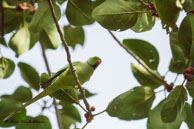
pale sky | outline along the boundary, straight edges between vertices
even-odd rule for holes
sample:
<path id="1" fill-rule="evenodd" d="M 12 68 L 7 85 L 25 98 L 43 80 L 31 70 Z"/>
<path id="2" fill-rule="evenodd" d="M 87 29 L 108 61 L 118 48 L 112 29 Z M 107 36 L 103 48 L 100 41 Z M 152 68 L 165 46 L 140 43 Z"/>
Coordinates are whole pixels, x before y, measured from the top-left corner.
<path id="1" fill-rule="evenodd" d="M 105 109 L 109 102 L 113 99 L 118 95 L 134 87 L 135 86 L 139 86 L 139 84 L 135 79 L 132 74 L 131 69 L 131 63 L 136 61 L 121 48 L 112 38 L 107 31 L 98 24 L 96 22 L 94 25 L 84 26 L 84 29 L 86 34 L 86 38 L 84 47 L 77 46 L 75 51 L 71 51 L 73 61 L 83 61 L 87 60 L 90 56 L 98 56 L 102 58 L 102 63 L 96 70 L 90 81 L 84 84 L 84 87 L 88 89 L 92 92 L 98 93 L 97 95 L 89 99 L 88 100 L 90 104 L 96 107 L 95 114 Z M 171 55 L 168 36 L 166 34 L 165 30 L 162 30 L 162 27 L 160 21 L 157 21 L 153 29 L 153 30 L 143 33 L 134 33 L 133 31 L 129 30 L 122 32 L 113 32 L 122 42 L 123 39 L 134 38 L 143 39 L 151 43 L 156 47 L 159 52 L 160 58 L 159 68 L 158 69 L 162 76 L 168 69 L 168 67 Z M 116 118 L 110 117 L 106 112 L 96 117 L 85 129 L 146 129 L 147 118 L 145 119 L 134 121 L 126 121 L 120 120 Z M 39 43 L 33 49 L 23 55 L 21 55 L 18 59 L 14 57 L 14 52 L 3 47 L 2 48 L 3 55 L 10 58 L 15 61 L 16 65 L 20 61 L 26 62 L 30 64 L 36 68 L 40 72 L 38 73 L 47 72 L 41 54 Z M 28 86 L 21 78 L 19 71 L 17 67 L 14 73 L 9 79 L 0 80 L 0 95 L 5 94 L 10 94 L 20 85 Z M 47 56 L 49 60 L 49 64 L 52 72 L 56 72 L 58 70 L 66 64 L 67 64 L 65 51 L 61 46 L 55 51 L 51 50 L 47 50 Z M 27 107 L 27 114 L 33 116 L 37 116 L 40 112 L 40 106 L 35 103 Z M 49 111 L 45 111 L 42 113 L 48 116 L 52 124 L 53 129 L 58 129 L 58 127 L 55 114 Z M 153 106 L 157 105 L 159 101 L 164 98 L 163 92 L 157 94 Z M 176 75 L 169 73 L 166 79 L 170 82 L 173 81 Z M 78 128 L 81 128 L 85 123 L 84 114 L 79 107 L 78 108 L 82 113 L 82 124 L 78 124 Z M 177 84 L 183 81 L 182 75 L 178 79 Z M 182 125 L 180 129 L 187 129 L 186 123 Z M 156 91 L 160 91 L 163 87 L 156 89 Z M 59 22 L 66 24 L 66 20 Z M 48 97 L 42 99 L 47 100 L 50 98 Z M 38 93 L 34 92 L 34 96 Z M 7 129 L 15 129 L 13 127 Z M 38 103 L 42 103 L 39 100 Z"/>

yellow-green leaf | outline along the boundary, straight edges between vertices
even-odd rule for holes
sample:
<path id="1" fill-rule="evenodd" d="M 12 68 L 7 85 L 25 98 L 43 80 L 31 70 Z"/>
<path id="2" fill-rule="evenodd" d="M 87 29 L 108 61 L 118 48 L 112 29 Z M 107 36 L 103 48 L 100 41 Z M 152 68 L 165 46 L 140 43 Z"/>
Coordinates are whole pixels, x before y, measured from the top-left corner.
<path id="1" fill-rule="evenodd" d="M 15 69 L 15 65 L 13 61 L 7 58 L 3 57 L 1 57 L 0 60 L 0 79 L 2 79 L 10 77 L 12 73 L 13 73 Z"/>
<path id="2" fill-rule="evenodd" d="M 152 105 L 152 103 L 155 98 L 155 94 L 152 89 L 153 88 L 147 87 L 136 87 L 132 89 L 124 93 L 123 93 L 112 100 L 109 104 L 106 110 L 107 113 L 112 117 L 116 117 L 123 120 L 136 120 L 144 118 L 148 116 L 148 113 Z"/>
<path id="3" fill-rule="evenodd" d="M 176 120 L 183 109 L 185 101 L 187 100 L 187 94 L 185 88 L 182 86 L 175 86 L 177 87 L 173 90 L 171 92 L 168 96 L 166 100 L 164 101 L 161 111 L 161 117 L 163 122 L 167 123 L 176 121 Z"/>

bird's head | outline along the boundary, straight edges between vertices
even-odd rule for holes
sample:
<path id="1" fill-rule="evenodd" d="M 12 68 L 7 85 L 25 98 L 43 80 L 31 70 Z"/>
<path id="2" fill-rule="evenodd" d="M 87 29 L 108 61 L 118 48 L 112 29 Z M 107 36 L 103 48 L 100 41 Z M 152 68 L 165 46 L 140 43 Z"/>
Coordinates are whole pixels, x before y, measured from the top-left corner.
<path id="1" fill-rule="evenodd" d="M 92 67 L 95 69 L 100 65 L 102 61 L 101 60 L 99 57 L 95 56 L 96 57 L 92 57 L 87 60 L 87 63 Z"/>

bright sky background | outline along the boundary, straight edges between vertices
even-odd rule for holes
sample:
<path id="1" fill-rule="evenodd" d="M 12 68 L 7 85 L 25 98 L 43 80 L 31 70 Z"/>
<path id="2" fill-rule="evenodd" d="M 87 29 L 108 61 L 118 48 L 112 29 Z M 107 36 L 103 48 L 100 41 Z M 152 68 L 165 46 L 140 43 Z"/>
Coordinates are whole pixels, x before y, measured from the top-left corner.
<path id="1" fill-rule="evenodd" d="M 107 31 L 98 24 L 96 22 L 94 25 L 84 26 L 84 28 L 86 35 L 85 43 L 84 47 L 77 46 L 75 51 L 71 51 L 73 61 L 83 61 L 87 60 L 90 56 L 98 56 L 102 58 L 102 63 L 97 69 L 89 82 L 85 83 L 83 86 L 93 92 L 97 93 L 97 95 L 89 99 L 88 99 L 90 104 L 96 107 L 95 114 L 105 109 L 109 102 L 118 95 L 134 87 L 135 86 L 139 86 L 139 84 L 135 79 L 132 74 L 131 69 L 131 63 L 136 61 L 121 48 L 112 38 Z M 133 31 L 129 30 L 122 32 L 113 32 L 122 42 L 123 39 L 134 38 L 143 39 L 153 44 L 158 50 L 160 55 L 159 71 L 163 76 L 168 69 L 168 65 L 171 57 L 168 35 L 167 37 L 165 30 L 162 30 L 162 27 L 160 21 L 157 21 L 153 29 L 153 30 L 143 33 L 134 33 Z M 87 129 L 146 129 L 147 119 L 144 119 L 136 121 L 125 121 L 113 118 L 104 113 L 96 117 L 86 128 Z M 23 55 L 21 55 L 18 59 L 14 57 L 14 52 L 3 47 L 2 48 L 2 52 L 5 57 L 8 57 L 15 61 L 16 65 L 20 61 L 28 63 L 35 67 L 39 72 L 39 73 L 46 72 L 45 64 L 44 64 L 40 49 L 40 45 L 38 43 L 33 49 Z M 14 73 L 9 79 L 0 80 L 0 95 L 5 94 L 10 94 L 20 85 L 28 86 L 21 78 L 19 70 L 17 67 Z M 66 64 L 67 64 L 65 51 L 61 46 L 55 51 L 51 50 L 47 50 L 47 56 L 49 60 L 49 64 L 52 72 L 56 72 L 58 70 Z M 40 112 L 40 106 L 35 103 L 27 107 L 27 114 L 33 116 L 37 116 Z M 48 116 L 51 122 L 54 129 L 58 129 L 58 127 L 55 114 L 49 111 L 44 111 L 43 114 Z M 153 106 L 157 105 L 159 101 L 164 98 L 163 92 L 156 94 L 157 98 L 154 102 Z M 169 73 L 167 77 L 168 81 L 171 82 L 173 81 L 176 75 Z M 85 123 L 84 115 L 80 108 L 78 108 L 82 113 L 82 119 L 83 123 L 77 125 L 80 129 Z M 181 83 L 183 79 L 181 75 L 178 79 L 177 83 Z M 182 124 L 181 129 L 187 129 L 186 124 Z M 50 98 L 45 96 L 44 100 L 48 100 Z M 59 22 L 66 24 L 66 20 Z M 155 90 L 158 91 L 163 88 L 159 88 Z M 34 96 L 38 93 L 34 92 Z M 38 101 L 39 104 L 43 101 Z M 15 129 L 13 127 L 8 129 Z"/>

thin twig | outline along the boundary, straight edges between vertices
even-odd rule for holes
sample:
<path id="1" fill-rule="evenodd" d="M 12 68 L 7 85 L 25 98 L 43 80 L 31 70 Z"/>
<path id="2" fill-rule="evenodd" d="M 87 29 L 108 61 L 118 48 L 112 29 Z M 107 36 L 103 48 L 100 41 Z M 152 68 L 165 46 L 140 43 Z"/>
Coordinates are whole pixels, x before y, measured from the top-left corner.
<path id="1" fill-rule="evenodd" d="M 132 52 L 120 42 L 114 34 L 110 31 L 108 31 L 115 41 L 128 53 L 140 64 L 147 70 L 145 71 L 148 71 L 150 73 L 157 79 L 162 83 L 163 83 L 165 88 L 168 86 L 167 82 L 161 77 L 157 75 L 153 72 L 145 65 L 144 66 L 144 62 L 143 64 L 140 59 L 137 57 L 136 56 L 133 52 Z"/>
<path id="2" fill-rule="evenodd" d="M 65 40 L 64 41 L 64 36 L 62 32 L 61 31 L 59 24 L 56 17 L 52 2 L 52 0 L 48 0 L 48 1 L 52 15 L 53 18 L 56 25 L 57 30 L 59 34 L 64 47 L 67 55 L 67 60 L 69 64 L 70 68 L 71 71 L 74 77 L 76 83 L 80 91 L 81 96 L 82 94 L 83 100 L 85 105 L 87 110 L 89 111 L 87 112 L 91 115 L 92 114 L 91 111 L 89 103 L 88 103 L 86 98 L 85 93 L 78 78 L 78 76 L 75 71 L 74 67 L 73 67 L 71 59 L 71 55 L 67 44 Z"/>
<path id="3" fill-rule="evenodd" d="M 166 89 L 164 87 L 164 96 L 166 100 Z"/>
<path id="4" fill-rule="evenodd" d="M 54 112 L 49 108 L 51 107 L 46 107 L 44 108 L 48 110 L 52 113 L 56 113 Z M 41 103 L 36 102 L 35 104 L 39 105 L 41 108 L 43 107 L 45 107 L 40 104 Z M 41 113 L 42 115 L 42 112 L 45 110 L 42 110 Z"/>
<path id="5" fill-rule="evenodd" d="M 175 83 L 176 82 L 179 75 L 180 74 L 177 74 L 173 82 L 174 85 Z"/>
<path id="6" fill-rule="evenodd" d="M 93 115 L 94 116 L 100 115 L 101 114 L 105 112 L 106 110 L 106 109 L 102 111 Z"/>
<path id="7" fill-rule="evenodd" d="M 56 114 L 58 125 L 60 129 L 63 129 L 63 124 L 62 123 L 61 116 L 57 107 L 56 99 L 54 98 L 53 97 L 53 102 Z M 51 72 L 50 69 L 46 55 L 45 50 L 43 45 L 41 43 L 42 53 L 44 60 L 47 70 L 47 71 L 49 75 L 50 76 L 51 76 Z"/>
<path id="8" fill-rule="evenodd" d="M 169 72 L 169 69 L 164 75 L 164 79 L 166 77 Z"/>
<path id="9" fill-rule="evenodd" d="M 61 117 L 60 113 L 57 106 L 56 99 L 54 97 L 53 101 L 54 100 L 53 102 L 56 113 L 57 119 L 58 124 L 60 129 L 64 129 Z"/>
<path id="10" fill-rule="evenodd" d="M 46 55 L 44 46 L 41 44 L 39 45 L 41 45 L 42 53 L 44 60 L 47 70 L 47 71 L 49 75 L 50 77 L 51 75 L 51 73 L 48 62 Z"/>
<path id="11" fill-rule="evenodd" d="M 186 80 L 187 79 L 184 79 L 181 85 L 183 86 Z"/>
<path id="12" fill-rule="evenodd" d="M 80 129 L 83 129 L 87 126 L 89 122 L 88 122 Z"/>
<path id="13" fill-rule="evenodd" d="M 4 11 L 3 4 L 3 0 L 0 0 L 0 5 L 1 19 L 1 35 L 3 38 L 4 34 Z"/>
<path id="14" fill-rule="evenodd" d="M 158 91 L 154 92 L 156 93 L 159 93 L 164 91 L 165 90 L 167 89 L 163 89 Z"/>

